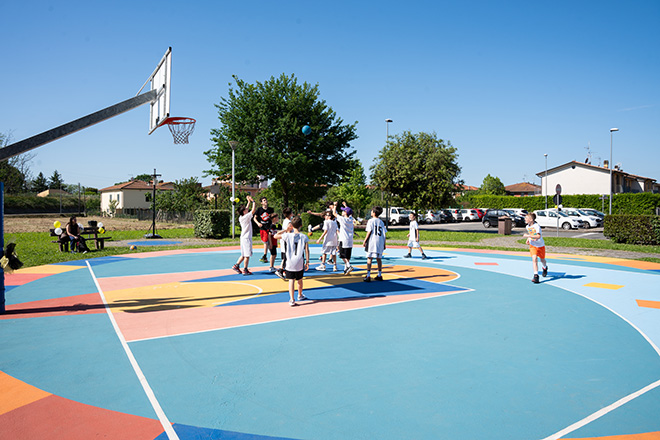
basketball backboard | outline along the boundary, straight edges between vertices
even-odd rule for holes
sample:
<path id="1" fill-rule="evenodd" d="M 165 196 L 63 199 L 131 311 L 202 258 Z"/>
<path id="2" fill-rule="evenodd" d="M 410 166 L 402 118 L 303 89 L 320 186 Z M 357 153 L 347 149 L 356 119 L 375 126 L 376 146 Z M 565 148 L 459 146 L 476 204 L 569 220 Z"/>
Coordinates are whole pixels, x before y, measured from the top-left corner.
<path id="1" fill-rule="evenodd" d="M 150 103 L 150 116 L 149 135 L 164 122 L 170 116 L 170 92 L 171 70 L 171 46 L 162 58 L 153 72 L 136 95 L 139 95 L 142 90 L 149 84 L 151 90 L 155 90 L 157 94 L 156 99 Z"/>

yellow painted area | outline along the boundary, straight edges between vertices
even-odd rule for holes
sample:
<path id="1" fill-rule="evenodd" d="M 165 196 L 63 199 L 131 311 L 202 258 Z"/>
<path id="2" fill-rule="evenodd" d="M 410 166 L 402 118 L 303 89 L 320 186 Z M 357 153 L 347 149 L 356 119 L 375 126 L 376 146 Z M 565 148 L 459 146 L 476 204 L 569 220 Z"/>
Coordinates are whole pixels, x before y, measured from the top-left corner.
<path id="1" fill-rule="evenodd" d="M 273 275 L 272 278 L 262 279 L 247 277 L 240 280 L 209 282 L 172 282 L 105 292 L 106 299 L 113 312 L 132 312 L 166 310 L 181 308 L 200 307 L 210 307 L 246 299 L 257 295 L 264 296 L 288 291 L 289 283 L 281 280 Z M 459 278 L 456 273 L 442 269 L 425 267 L 403 266 L 389 266 L 383 269 L 383 278 L 387 280 L 397 280 L 409 278 L 438 283 L 443 283 Z M 364 275 L 363 271 L 346 276 L 339 272 L 328 272 L 304 277 L 304 289 L 319 288 L 361 282 Z M 375 264 L 372 268 L 372 277 L 376 275 Z"/>
<path id="2" fill-rule="evenodd" d="M 660 309 L 660 301 L 639 300 L 638 300 L 636 300 L 637 304 L 641 307 L 652 308 Z"/>
<path id="3" fill-rule="evenodd" d="M 79 266 L 57 265 L 45 265 L 41 266 L 38 266 L 20 269 L 13 273 L 20 274 L 56 274 L 68 272 L 81 269 L 87 269 L 87 266 Z"/>
<path id="4" fill-rule="evenodd" d="M 603 283 L 592 282 L 584 285 L 584 286 L 588 287 L 601 288 L 605 289 L 616 290 L 621 288 L 625 286 L 621 285 Z"/>
<path id="5" fill-rule="evenodd" d="M 10 376 L 5 373 L 0 371 L 0 415 L 36 401 L 51 395 L 51 394 Z"/>

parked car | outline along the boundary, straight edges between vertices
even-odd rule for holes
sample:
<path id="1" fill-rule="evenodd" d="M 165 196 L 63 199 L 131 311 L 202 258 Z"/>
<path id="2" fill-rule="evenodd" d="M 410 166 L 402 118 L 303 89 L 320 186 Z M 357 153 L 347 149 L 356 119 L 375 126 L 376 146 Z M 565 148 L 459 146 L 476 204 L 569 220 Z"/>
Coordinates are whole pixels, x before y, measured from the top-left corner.
<path id="1" fill-rule="evenodd" d="M 389 207 L 389 225 L 405 225 L 409 224 L 409 213 L 411 212 L 401 207 Z M 379 217 L 379 218 L 385 222 L 387 214 L 385 208 Z"/>
<path id="2" fill-rule="evenodd" d="M 436 212 L 436 216 L 437 214 L 440 223 L 449 223 L 453 221 L 453 216 L 450 214 L 445 213 L 443 210 L 439 210 L 437 211 Z"/>
<path id="3" fill-rule="evenodd" d="M 485 209 L 476 209 L 477 212 L 479 217 L 479 220 L 483 220 L 482 219 L 485 214 L 487 210 Z"/>
<path id="4" fill-rule="evenodd" d="M 542 227 L 556 227 L 558 226 L 566 230 L 580 228 L 582 221 L 573 217 L 568 216 L 564 211 L 550 210 L 540 210 L 534 211 L 537 223 Z"/>
<path id="5" fill-rule="evenodd" d="M 585 208 L 579 209 L 589 215 L 599 217 L 602 219 L 604 219 L 605 215 L 604 213 L 595 209 Z"/>
<path id="6" fill-rule="evenodd" d="M 511 216 L 514 220 L 514 224 L 518 225 L 522 223 L 521 227 L 522 226 L 526 225 L 525 219 L 525 215 L 523 214 L 519 214 L 515 211 L 510 209 L 505 209 L 502 211 L 504 211 Z"/>
<path id="7" fill-rule="evenodd" d="M 522 216 L 523 218 L 527 215 L 528 211 L 524 209 L 516 208 L 506 208 L 504 209 L 508 211 L 512 211 L 517 215 Z"/>
<path id="8" fill-rule="evenodd" d="M 455 220 L 456 221 L 458 222 L 463 221 L 463 217 L 460 209 L 449 209 L 449 211 Z"/>
<path id="9" fill-rule="evenodd" d="M 457 221 L 455 217 L 453 215 L 452 210 L 448 209 L 442 209 L 444 210 L 439 210 L 444 214 L 447 223 L 452 223 Z"/>
<path id="10" fill-rule="evenodd" d="M 479 221 L 480 218 L 478 213 L 476 209 L 462 209 L 461 212 L 463 219 L 463 221 Z"/>
<path id="11" fill-rule="evenodd" d="M 425 214 L 419 216 L 419 223 L 432 224 L 437 223 L 441 223 L 441 218 L 437 211 L 428 210 Z"/>
<path id="12" fill-rule="evenodd" d="M 563 211 L 570 216 L 575 217 L 578 219 L 583 221 L 583 227 L 587 228 L 594 227 L 601 227 L 603 224 L 603 219 L 597 216 L 591 215 L 582 210 L 573 208 L 564 208 Z"/>
<path id="13" fill-rule="evenodd" d="M 525 222 L 520 216 L 516 216 L 503 210 L 489 209 L 482 218 L 482 222 L 483 226 L 487 228 L 492 227 L 497 227 L 500 217 L 507 216 L 512 219 L 512 225 L 517 227 L 521 227 L 525 226 Z"/>

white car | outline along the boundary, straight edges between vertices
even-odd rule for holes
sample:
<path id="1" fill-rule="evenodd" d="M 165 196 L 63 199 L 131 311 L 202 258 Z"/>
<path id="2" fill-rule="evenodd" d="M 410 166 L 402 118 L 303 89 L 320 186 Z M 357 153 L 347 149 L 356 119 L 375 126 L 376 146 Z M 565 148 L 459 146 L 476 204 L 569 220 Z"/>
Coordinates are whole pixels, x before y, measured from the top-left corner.
<path id="1" fill-rule="evenodd" d="M 578 229 L 581 225 L 581 221 L 572 217 L 561 211 L 553 210 L 540 210 L 534 211 L 537 223 L 542 227 L 560 227 L 565 230 L 574 229 Z"/>
<path id="2" fill-rule="evenodd" d="M 597 216 L 589 214 L 579 209 L 571 208 L 564 208 L 563 211 L 570 216 L 578 219 L 583 221 L 583 227 L 587 228 L 594 227 L 601 227 L 603 224 L 603 219 Z"/>
<path id="3" fill-rule="evenodd" d="M 476 209 L 462 209 L 461 212 L 463 219 L 463 221 L 479 221 L 480 219 Z"/>
<path id="4" fill-rule="evenodd" d="M 409 211 L 401 207 L 389 207 L 389 221 L 390 225 L 405 225 L 409 224 Z M 379 218 L 385 222 L 387 214 L 385 208 Z"/>
<path id="5" fill-rule="evenodd" d="M 515 214 L 520 216 L 524 218 L 527 215 L 528 211 L 524 209 L 514 208 L 505 208 L 506 211 L 513 211 Z"/>
<path id="6" fill-rule="evenodd" d="M 429 210 L 424 214 L 420 214 L 419 219 L 419 223 L 431 224 L 434 223 L 440 223 L 441 221 L 440 215 L 435 211 Z"/>

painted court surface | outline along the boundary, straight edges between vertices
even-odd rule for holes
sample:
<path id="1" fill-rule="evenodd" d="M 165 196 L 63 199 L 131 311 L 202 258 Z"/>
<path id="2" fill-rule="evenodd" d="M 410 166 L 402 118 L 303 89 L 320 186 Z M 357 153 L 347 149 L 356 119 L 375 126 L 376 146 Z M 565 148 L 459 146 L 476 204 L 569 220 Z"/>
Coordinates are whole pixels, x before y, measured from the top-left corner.
<path id="1" fill-rule="evenodd" d="M 310 269 L 305 278 L 306 301 L 293 308 L 288 305 L 287 285 L 258 264 L 259 249 L 252 259 L 254 276 L 240 276 L 229 269 L 239 255 L 235 247 L 145 253 L 29 268 L 7 276 L 7 314 L 0 316 L 0 439 L 323 439 L 595 439 L 660 440 L 660 265 L 608 258 L 548 255 L 549 275 L 538 285 L 532 285 L 529 254 L 455 249 L 427 249 L 428 260 L 402 258 L 408 250 L 392 248 L 385 252 L 383 282 L 363 283 L 365 260 L 362 248 L 354 248 L 356 271 L 349 276 Z M 312 247 L 314 263 L 321 248 Z"/>

